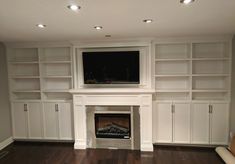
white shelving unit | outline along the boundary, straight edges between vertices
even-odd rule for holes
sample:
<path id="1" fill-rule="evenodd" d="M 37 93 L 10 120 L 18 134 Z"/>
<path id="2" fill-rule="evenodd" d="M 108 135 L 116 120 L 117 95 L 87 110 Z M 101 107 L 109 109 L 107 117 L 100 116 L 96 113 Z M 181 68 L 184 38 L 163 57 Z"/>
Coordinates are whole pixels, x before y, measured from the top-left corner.
<path id="1" fill-rule="evenodd" d="M 229 120 L 227 114 L 229 110 L 230 97 L 231 87 L 230 89 L 231 77 L 231 44 L 230 40 L 217 41 L 202 41 L 200 42 L 172 42 L 174 43 L 158 42 L 154 43 L 155 49 L 155 68 L 154 81 L 156 90 L 153 110 L 154 142 L 159 143 L 166 143 L 170 144 L 174 143 L 195 144 L 227 144 Z M 187 122 L 188 125 L 186 129 L 183 124 L 179 126 L 175 121 L 175 117 L 174 115 L 177 111 L 175 105 L 176 103 L 191 104 L 184 109 L 186 110 L 177 116 L 179 120 Z M 204 122 L 213 118 L 215 122 L 222 122 L 223 124 L 215 127 L 211 121 L 209 125 L 202 125 L 201 121 L 196 120 L 200 117 L 204 118 Z M 181 135 L 176 142 L 175 138 L 175 133 L 178 131 Z M 200 108 L 193 108 L 199 104 L 203 104 L 203 113 Z M 167 131 L 164 125 L 170 126 Z M 216 140 L 214 132 L 218 133 Z M 218 113 L 225 113 L 220 117 Z M 187 117 L 183 115 L 187 113 Z M 187 139 L 183 137 L 187 135 Z M 165 123 L 167 119 L 169 122 Z M 204 126 L 208 127 L 206 130 Z M 178 130 L 176 128 L 178 125 Z"/>
<path id="2" fill-rule="evenodd" d="M 72 97 L 68 90 L 73 88 L 72 60 L 71 47 L 43 47 L 41 48 L 8 48 L 8 70 L 12 108 L 13 124 L 13 137 L 16 139 L 52 139 L 45 134 L 45 129 L 51 131 L 56 129 L 48 129 L 48 127 L 42 127 L 46 123 L 51 123 L 50 118 L 45 117 L 45 113 L 48 113 L 48 109 L 45 108 L 45 104 L 52 103 L 57 108 L 52 108 L 50 109 L 57 118 L 57 114 L 66 115 L 67 120 L 63 120 L 63 118 L 58 117 L 58 122 L 61 126 L 50 126 L 53 128 L 59 128 L 54 139 L 59 140 L 73 140 L 72 129 L 72 109 L 71 107 Z M 17 117 L 19 113 L 26 122 L 22 122 L 22 119 Z M 41 127 L 34 130 L 27 127 Z M 65 127 L 63 121 L 67 121 L 64 123 L 69 127 Z M 69 134 L 68 134 L 66 129 L 70 129 Z M 37 106 L 34 110 L 33 106 Z M 40 112 L 40 116 L 36 115 Z M 38 120 L 35 122 L 32 120 Z M 58 103 L 60 107 L 58 108 Z"/>
<path id="3" fill-rule="evenodd" d="M 191 100 L 223 100 L 227 99 L 230 91 L 230 68 L 231 66 L 230 61 L 231 57 L 229 53 L 229 43 L 223 42 L 211 42 L 195 43 L 192 42 L 188 43 L 156 44 L 155 47 L 155 79 L 156 99 L 159 100 L 173 100 L 171 99 L 180 100 L 184 99 Z M 185 97 L 181 97 L 184 95 Z"/>

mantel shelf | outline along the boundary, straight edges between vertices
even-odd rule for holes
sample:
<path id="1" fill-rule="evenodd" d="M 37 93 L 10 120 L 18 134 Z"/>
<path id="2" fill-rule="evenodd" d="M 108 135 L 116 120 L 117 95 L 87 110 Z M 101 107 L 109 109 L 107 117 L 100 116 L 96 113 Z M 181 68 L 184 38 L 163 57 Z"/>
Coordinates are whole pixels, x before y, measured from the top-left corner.
<path id="1" fill-rule="evenodd" d="M 70 90 L 69 92 L 72 94 L 151 94 L 155 93 L 155 90 L 153 89 L 148 89 L 132 88 L 104 88 L 94 89 L 88 88 L 90 89 L 80 89 Z"/>

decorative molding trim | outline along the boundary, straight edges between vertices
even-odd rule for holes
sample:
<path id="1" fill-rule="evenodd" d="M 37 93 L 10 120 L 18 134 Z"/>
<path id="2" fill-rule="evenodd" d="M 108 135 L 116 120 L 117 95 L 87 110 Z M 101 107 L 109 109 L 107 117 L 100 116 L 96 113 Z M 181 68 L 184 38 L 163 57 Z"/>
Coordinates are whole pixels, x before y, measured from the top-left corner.
<path id="1" fill-rule="evenodd" d="M 10 137 L 0 143 L 0 150 L 4 149 L 6 147 L 12 143 L 14 142 L 12 141 L 14 141 L 12 137 Z"/>

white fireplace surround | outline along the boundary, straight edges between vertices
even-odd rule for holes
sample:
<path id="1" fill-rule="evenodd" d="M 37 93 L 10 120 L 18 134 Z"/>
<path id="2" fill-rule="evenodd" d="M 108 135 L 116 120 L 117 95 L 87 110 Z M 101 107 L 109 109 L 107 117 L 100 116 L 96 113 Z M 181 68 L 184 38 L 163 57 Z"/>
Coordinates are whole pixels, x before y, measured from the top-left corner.
<path id="1" fill-rule="evenodd" d="M 152 95 L 154 92 L 154 90 L 148 89 L 135 89 L 131 88 L 119 89 L 118 88 L 106 89 L 84 89 L 72 90 L 69 92 L 73 94 L 74 114 L 74 126 L 75 140 L 74 149 L 87 149 L 87 138 L 86 133 L 87 135 L 86 116 L 86 106 L 139 106 L 140 118 L 140 147 L 141 151 L 153 151 L 152 134 Z"/>

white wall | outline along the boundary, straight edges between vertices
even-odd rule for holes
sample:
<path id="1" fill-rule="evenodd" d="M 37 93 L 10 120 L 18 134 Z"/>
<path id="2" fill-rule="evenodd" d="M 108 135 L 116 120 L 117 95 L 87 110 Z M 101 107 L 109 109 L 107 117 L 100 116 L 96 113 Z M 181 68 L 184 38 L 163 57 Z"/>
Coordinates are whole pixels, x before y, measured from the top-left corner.
<path id="1" fill-rule="evenodd" d="M 0 143 L 6 139 L 12 136 L 11 131 L 11 124 L 10 111 L 10 107 L 8 89 L 7 71 L 6 56 L 6 49 L 3 43 L 0 43 Z"/>
<path id="2" fill-rule="evenodd" d="M 232 58 L 232 84 L 231 88 L 232 90 L 231 105 L 230 121 L 230 131 L 235 132 L 235 36 L 233 37 L 232 50 L 233 51 Z"/>

